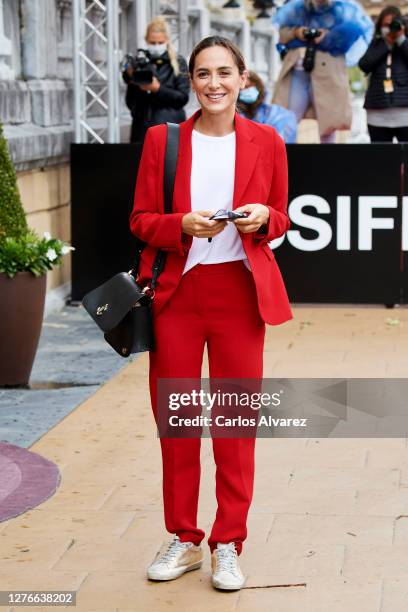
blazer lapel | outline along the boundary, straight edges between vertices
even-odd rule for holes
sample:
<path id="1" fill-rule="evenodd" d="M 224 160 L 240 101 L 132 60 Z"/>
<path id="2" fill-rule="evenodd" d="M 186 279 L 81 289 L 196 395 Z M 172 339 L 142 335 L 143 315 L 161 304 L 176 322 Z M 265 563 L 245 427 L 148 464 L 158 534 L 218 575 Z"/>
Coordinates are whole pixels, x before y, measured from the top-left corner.
<path id="1" fill-rule="evenodd" d="M 192 149 L 191 139 L 194 122 L 201 110 L 199 108 L 187 121 L 180 123 L 180 135 L 179 150 L 176 171 L 176 175 L 174 187 L 173 204 L 175 212 L 191 212 L 191 187 Z"/>
<path id="2" fill-rule="evenodd" d="M 233 204 L 233 210 L 246 202 L 241 203 L 241 200 L 250 179 L 255 169 L 260 150 L 259 146 L 252 142 L 253 137 L 249 128 L 250 124 L 236 112 L 235 116 L 236 146 L 235 173 Z"/>
<path id="3" fill-rule="evenodd" d="M 235 115 L 236 147 L 235 172 L 233 202 L 232 209 L 236 208 L 241 205 L 241 200 L 250 179 L 255 169 L 259 152 L 259 146 L 252 142 L 253 137 L 249 128 L 248 120 L 243 119 L 236 111 Z M 194 123 L 201 112 L 199 108 L 189 119 L 180 124 L 180 142 L 173 199 L 175 212 L 191 212 L 191 185 L 192 149 L 191 140 Z"/>

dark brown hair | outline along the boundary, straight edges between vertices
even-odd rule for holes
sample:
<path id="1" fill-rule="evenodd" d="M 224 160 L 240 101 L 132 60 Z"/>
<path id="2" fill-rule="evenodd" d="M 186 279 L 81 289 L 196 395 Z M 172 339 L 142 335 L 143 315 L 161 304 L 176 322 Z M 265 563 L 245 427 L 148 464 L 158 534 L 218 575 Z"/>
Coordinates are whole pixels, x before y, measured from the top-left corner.
<path id="1" fill-rule="evenodd" d="M 385 7 L 380 13 L 376 21 L 375 28 L 375 37 L 381 37 L 381 30 L 383 18 L 391 14 L 395 18 L 396 18 L 403 22 L 404 26 L 405 34 L 407 34 L 408 30 L 406 19 L 402 14 L 399 8 L 395 6 L 389 6 Z"/>
<path id="2" fill-rule="evenodd" d="M 246 68 L 245 61 L 241 52 L 237 45 L 227 38 L 220 36 L 210 36 L 201 40 L 194 48 L 189 59 L 189 72 L 192 78 L 194 70 L 196 57 L 204 49 L 216 46 L 221 46 L 227 49 L 231 54 L 238 68 L 240 74 L 242 74 Z"/>
<path id="3" fill-rule="evenodd" d="M 262 102 L 265 96 L 265 86 L 262 79 L 257 73 L 253 71 L 249 71 L 247 78 L 247 81 L 251 81 L 258 90 L 259 91 L 259 95 L 256 101 L 250 104 L 245 103 L 238 99 L 238 109 L 243 112 L 251 119 L 255 117 L 257 109 Z"/>

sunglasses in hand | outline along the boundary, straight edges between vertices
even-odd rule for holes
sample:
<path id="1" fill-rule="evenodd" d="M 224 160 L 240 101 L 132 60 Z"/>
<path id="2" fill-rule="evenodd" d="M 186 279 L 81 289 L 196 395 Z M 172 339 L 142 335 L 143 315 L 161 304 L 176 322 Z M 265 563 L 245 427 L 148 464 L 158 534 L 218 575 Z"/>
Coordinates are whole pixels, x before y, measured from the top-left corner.
<path id="1" fill-rule="evenodd" d="M 208 219 L 213 220 L 223 220 L 232 221 L 236 219 L 245 218 L 250 214 L 246 212 L 240 213 L 242 212 L 237 212 L 230 210 L 220 209 Z M 208 242 L 212 242 L 212 237 L 208 238 Z"/>
<path id="2" fill-rule="evenodd" d="M 241 212 L 236 212 L 231 210 L 219 209 L 215 214 L 208 218 L 211 220 L 225 220 L 232 221 L 236 219 L 248 217 L 248 213 L 246 212 L 240 213 Z"/>

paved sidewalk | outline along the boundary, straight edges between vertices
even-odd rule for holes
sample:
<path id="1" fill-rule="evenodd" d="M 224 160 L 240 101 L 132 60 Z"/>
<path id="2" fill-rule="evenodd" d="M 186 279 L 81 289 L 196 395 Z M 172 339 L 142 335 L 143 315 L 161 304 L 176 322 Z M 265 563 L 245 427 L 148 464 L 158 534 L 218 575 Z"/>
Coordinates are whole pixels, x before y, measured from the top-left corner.
<path id="1" fill-rule="evenodd" d="M 33 510 L 0 524 L 0 590 L 77 590 L 77 610 L 156 612 L 163 609 L 229 612 L 354 612 L 404 612 L 408 606 L 408 455 L 406 439 L 257 439 L 255 492 L 248 525 L 248 535 L 240 560 L 243 571 L 249 576 L 245 589 L 229 593 L 216 592 L 210 585 L 209 551 L 205 540 L 205 562 L 202 570 L 191 572 L 169 583 L 150 583 L 145 578 L 145 569 L 161 545 L 170 537 L 164 530 L 161 506 L 161 457 L 149 401 L 147 380 L 148 356 L 144 354 L 119 372 L 29 448 L 58 464 L 63 477 L 55 495 Z M 408 336 L 408 309 L 303 306 L 294 308 L 295 320 L 281 326 L 267 328 L 264 377 L 406 377 L 406 351 Z M 199 523 L 208 535 L 215 512 L 214 480 L 215 472 L 210 439 L 203 439 Z M 28 610 L 52 610 L 46 607 L 24 608 Z"/>
<path id="2" fill-rule="evenodd" d="M 38 348 L 31 375 L 29 389 L 0 389 L 0 440 L 23 447 L 28 447 L 32 444 L 82 402 L 90 396 L 120 369 L 129 362 L 116 354 L 104 341 L 103 335 L 83 307 L 65 306 L 61 311 L 51 314 L 44 320 Z"/>

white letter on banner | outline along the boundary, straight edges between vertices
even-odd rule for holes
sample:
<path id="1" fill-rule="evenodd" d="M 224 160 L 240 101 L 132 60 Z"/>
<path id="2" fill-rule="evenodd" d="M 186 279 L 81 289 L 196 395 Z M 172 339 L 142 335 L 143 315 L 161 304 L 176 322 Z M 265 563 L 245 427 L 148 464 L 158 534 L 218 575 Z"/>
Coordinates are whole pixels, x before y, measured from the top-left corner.
<path id="1" fill-rule="evenodd" d="M 351 200 L 350 196 L 338 196 L 337 201 L 337 225 L 336 236 L 337 250 L 350 250 L 351 236 L 351 226 L 350 213 L 351 215 L 350 204 Z"/>
<path id="2" fill-rule="evenodd" d="M 382 217 L 374 218 L 372 214 L 373 208 L 397 208 L 399 199 L 395 196 L 359 196 L 359 210 L 358 214 L 359 218 L 358 231 L 358 250 L 372 250 L 372 229 L 394 229 L 394 219 L 390 217 Z"/>
<path id="3" fill-rule="evenodd" d="M 408 197 L 404 196 L 402 199 L 402 250 L 407 252 L 408 248 Z"/>
<path id="4" fill-rule="evenodd" d="M 315 251 L 323 249 L 329 244 L 332 238 L 332 230 L 330 224 L 322 219 L 303 213 L 302 209 L 306 206 L 314 207 L 319 214 L 330 214 L 330 207 L 327 201 L 320 196 L 307 194 L 299 196 L 292 201 L 289 207 L 290 217 L 293 222 L 302 227 L 314 230 L 318 232 L 318 237 L 314 239 L 304 239 L 298 230 L 289 230 L 287 233 L 288 240 L 294 247 L 304 251 Z"/>
<path id="5" fill-rule="evenodd" d="M 274 249 L 280 246 L 283 242 L 285 238 L 286 234 L 286 233 L 280 237 L 268 242 L 269 247 L 273 250 Z"/>

